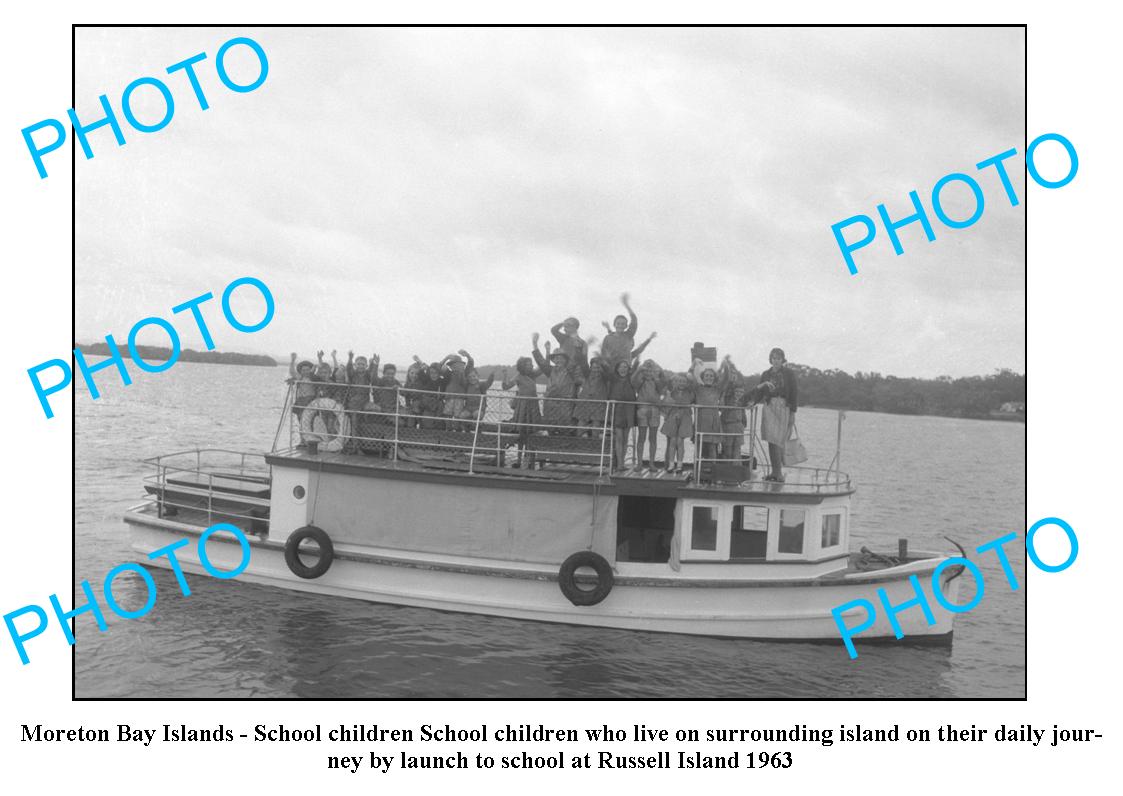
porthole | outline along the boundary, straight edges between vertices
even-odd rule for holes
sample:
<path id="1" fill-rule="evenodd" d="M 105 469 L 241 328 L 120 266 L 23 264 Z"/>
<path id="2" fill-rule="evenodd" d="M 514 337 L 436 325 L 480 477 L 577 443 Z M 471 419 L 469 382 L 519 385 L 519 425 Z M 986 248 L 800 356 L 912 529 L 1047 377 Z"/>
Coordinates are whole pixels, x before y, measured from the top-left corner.
<path id="1" fill-rule="evenodd" d="M 302 485 L 296 485 L 293 489 L 293 496 L 298 502 L 302 502 L 306 496 L 306 488 Z"/>

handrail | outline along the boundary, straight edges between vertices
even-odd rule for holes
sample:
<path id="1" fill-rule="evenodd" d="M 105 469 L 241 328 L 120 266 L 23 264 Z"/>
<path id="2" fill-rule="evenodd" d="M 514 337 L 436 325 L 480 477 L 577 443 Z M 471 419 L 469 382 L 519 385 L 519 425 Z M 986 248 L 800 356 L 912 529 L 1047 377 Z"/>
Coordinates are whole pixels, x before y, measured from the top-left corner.
<path id="1" fill-rule="evenodd" d="M 506 448 L 524 448 L 531 467 L 547 462 L 593 467 L 599 478 L 611 472 L 615 446 L 612 441 L 618 404 L 647 405 L 640 401 L 625 402 L 604 398 L 556 397 L 540 394 L 533 398 L 496 387 L 485 393 L 456 393 L 408 388 L 400 384 L 392 390 L 375 386 L 371 395 L 383 401 L 360 409 L 344 409 L 346 384 L 324 384 L 325 394 L 336 399 L 351 421 L 343 455 L 359 452 L 383 456 L 393 462 L 416 464 L 419 455 L 423 460 L 461 462 L 471 475 L 479 472 L 481 457 L 493 457 L 495 467 L 509 467 Z M 702 443 L 717 445 L 735 432 L 698 432 L 698 405 L 689 405 L 696 434 L 691 438 L 693 454 L 685 457 L 696 484 L 704 480 L 703 465 L 708 462 L 732 462 L 728 456 L 703 456 Z M 737 406 L 718 405 L 702 407 L 720 413 L 726 410 L 747 412 L 741 454 L 763 460 L 757 425 L 759 410 L 757 405 Z M 513 402 L 509 398 L 555 405 L 546 407 L 546 416 L 555 417 L 558 403 L 570 408 L 567 422 L 515 423 Z M 849 476 L 829 467 L 825 475 L 799 475 L 800 488 L 826 488 L 832 486 L 849 488 Z M 298 442 L 302 431 L 297 427 L 294 401 L 286 399 L 282 412 L 290 415 L 290 442 Z M 332 438 L 335 420 L 328 415 L 326 421 L 315 420 L 318 430 Z M 452 398 L 475 402 L 475 415 L 456 411 L 464 404 L 448 404 Z M 580 411 L 583 406 L 594 406 L 595 411 Z M 289 452 L 302 447 L 290 444 Z"/>

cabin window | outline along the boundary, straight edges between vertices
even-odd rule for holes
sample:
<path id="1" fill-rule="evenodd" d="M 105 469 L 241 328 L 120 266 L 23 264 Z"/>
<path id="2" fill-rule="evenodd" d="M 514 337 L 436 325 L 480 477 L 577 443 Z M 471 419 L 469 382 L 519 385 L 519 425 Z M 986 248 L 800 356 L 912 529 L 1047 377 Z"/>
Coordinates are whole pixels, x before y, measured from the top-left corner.
<path id="1" fill-rule="evenodd" d="M 780 526 L 778 542 L 778 553 L 803 554 L 805 518 L 807 513 L 802 509 L 782 509 L 780 513 Z"/>
<path id="2" fill-rule="evenodd" d="M 836 546 L 840 544 L 841 513 L 836 513 L 822 515 L 821 536 L 821 547 L 823 549 Z"/>
<path id="3" fill-rule="evenodd" d="M 731 527 L 731 538 L 730 559 L 766 559 L 767 547 L 769 513 L 767 508 L 755 506 L 734 506 Z"/>
<path id="4" fill-rule="evenodd" d="M 717 551 L 717 507 L 695 506 L 692 511 L 692 524 L 691 549 L 699 551 Z"/>

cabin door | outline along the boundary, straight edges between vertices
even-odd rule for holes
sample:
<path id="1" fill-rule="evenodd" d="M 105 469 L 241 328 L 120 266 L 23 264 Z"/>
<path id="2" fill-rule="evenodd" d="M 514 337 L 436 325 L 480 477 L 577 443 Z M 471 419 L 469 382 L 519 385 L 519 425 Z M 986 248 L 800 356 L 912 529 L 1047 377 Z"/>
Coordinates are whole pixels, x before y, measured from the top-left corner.
<path id="1" fill-rule="evenodd" d="M 617 526 L 617 561 L 648 563 L 666 563 L 669 559 L 675 521 L 674 514 L 677 501 L 674 497 L 626 496 L 618 497 Z"/>

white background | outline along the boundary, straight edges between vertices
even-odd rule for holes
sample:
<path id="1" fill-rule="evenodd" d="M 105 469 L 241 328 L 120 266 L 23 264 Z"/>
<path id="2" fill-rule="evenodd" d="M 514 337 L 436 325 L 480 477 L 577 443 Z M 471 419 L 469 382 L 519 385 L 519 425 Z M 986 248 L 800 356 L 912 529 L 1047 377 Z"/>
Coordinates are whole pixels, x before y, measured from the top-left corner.
<path id="1" fill-rule="evenodd" d="M 67 353 L 71 346 L 70 157 L 52 159 L 50 179 L 37 179 L 18 131 L 35 120 L 63 116 L 70 105 L 70 25 L 75 22 L 705 22 L 1028 22 L 1029 136 L 1056 130 L 1074 142 L 1082 160 L 1077 180 L 1059 191 L 1027 188 L 1030 387 L 1028 518 L 1062 516 L 1074 526 L 1082 543 L 1078 563 L 1062 574 L 1028 573 L 1029 702 L 818 703 L 71 703 L 71 655 L 56 624 L 32 644 L 33 663 L 22 667 L 6 638 L 0 646 L 0 750 L 7 791 L 77 785 L 95 793 L 158 789 L 167 794 L 254 784 L 289 792 L 304 788 L 467 790 L 526 787 L 552 793 L 579 786 L 671 792 L 694 786 L 830 788 L 837 793 L 892 789 L 931 794 L 1028 784 L 1031 792 L 1104 781 L 1118 738 L 1116 523 L 1115 405 L 1118 222 L 1117 85 L 1117 29 L 1110 19 L 1062 5 L 950 3 L 913 12 L 902 5 L 847 5 L 843 16 L 833 4 L 802 3 L 801 10 L 752 16 L 732 4 L 645 3 L 642 18 L 632 8 L 580 3 L 531 11 L 518 4 L 432 4 L 429 10 L 372 9 L 363 19 L 323 1 L 312 7 L 269 3 L 266 10 L 212 3 L 156 7 L 151 4 L 51 4 L 45 10 L 4 10 L 4 102 L 0 110 L 0 157 L 5 225 L 4 367 L 0 369 L 6 422 L 8 521 L 0 613 L 71 591 L 71 428 L 69 399 L 56 401 L 57 418 L 45 421 L 26 377 L 26 367 Z M 221 720 L 236 726 L 377 723 L 382 726 L 536 724 L 564 727 L 645 724 L 656 727 L 835 726 L 839 724 L 995 727 L 999 724 L 1096 728 L 1105 736 L 1095 743 L 1054 748 L 1014 744 L 787 745 L 797 762 L 784 772 L 486 772 L 344 773 L 325 770 L 326 750 L 310 745 L 39 744 L 19 743 L 19 725 L 111 727 L 119 722 L 154 728 L 164 723 L 212 726 Z M 567 748 L 569 754 L 610 747 L 599 744 Z M 360 754 L 370 747 L 357 743 L 335 751 Z M 436 744 L 411 749 L 413 753 L 438 753 Z"/>

